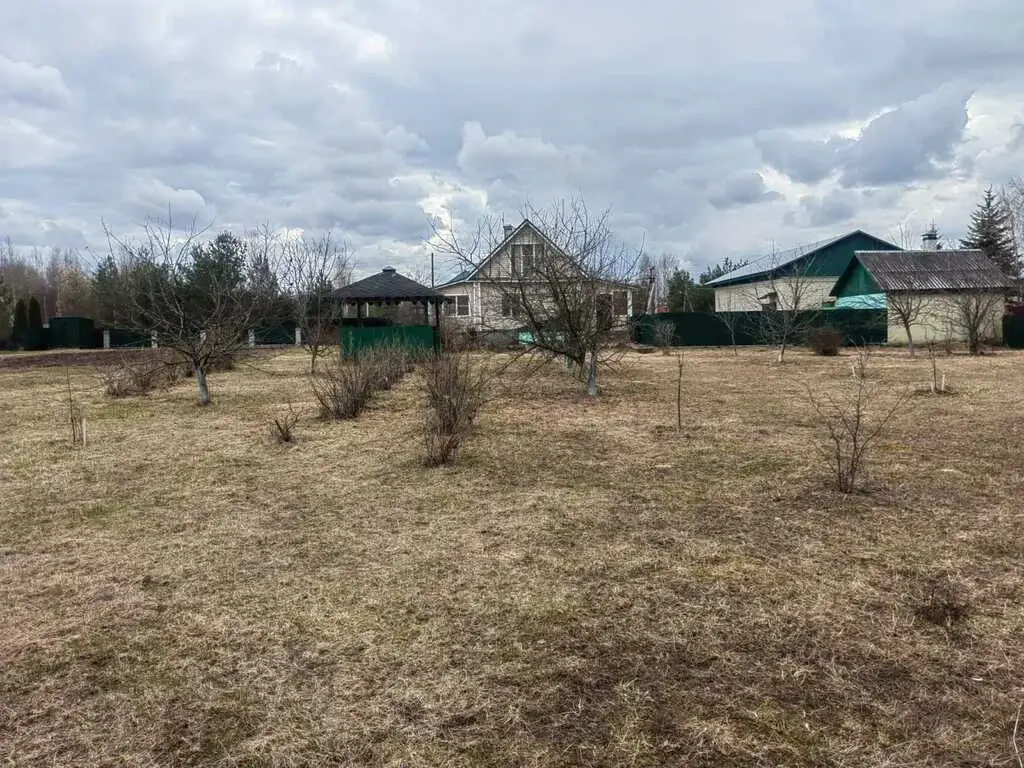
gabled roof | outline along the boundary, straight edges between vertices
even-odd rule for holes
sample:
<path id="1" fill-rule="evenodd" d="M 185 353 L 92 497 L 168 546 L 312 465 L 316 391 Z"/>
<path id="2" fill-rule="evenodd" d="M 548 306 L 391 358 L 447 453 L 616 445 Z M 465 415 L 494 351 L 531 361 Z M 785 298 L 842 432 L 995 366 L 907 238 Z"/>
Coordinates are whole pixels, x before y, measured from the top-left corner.
<path id="1" fill-rule="evenodd" d="M 439 292 L 400 274 L 392 267 L 385 267 L 382 271 L 346 286 L 336 289 L 332 293 L 333 297 L 342 301 L 366 301 L 370 302 L 405 301 L 424 301 L 444 298 Z"/>
<path id="2" fill-rule="evenodd" d="M 488 254 L 485 258 L 474 267 L 462 271 L 451 279 L 436 287 L 445 288 L 459 283 L 471 281 L 476 279 L 481 270 L 493 259 L 497 256 L 521 233 L 529 227 L 548 247 L 560 252 L 560 248 L 556 245 L 528 219 L 524 218 L 522 222 L 508 233 Z"/>
<path id="3" fill-rule="evenodd" d="M 738 282 L 744 282 L 761 275 L 769 275 L 803 260 L 812 258 L 818 253 L 844 240 L 859 235 L 866 237 L 883 245 L 896 247 L 882 239 L 858 229 L 847 233 L 755 258 L 746 265 L 706 283 L 709 286 L 720 286 Z"/>
<path id="4" fill-rule="evenodd" d="M 883 291 L 945 291 L 968 290 L 999 290 L 1009 287 L 1010 281 L 994 263 L 980 250 L 914 250 L 910 251 L 857 251 L 856 257 Z"/>

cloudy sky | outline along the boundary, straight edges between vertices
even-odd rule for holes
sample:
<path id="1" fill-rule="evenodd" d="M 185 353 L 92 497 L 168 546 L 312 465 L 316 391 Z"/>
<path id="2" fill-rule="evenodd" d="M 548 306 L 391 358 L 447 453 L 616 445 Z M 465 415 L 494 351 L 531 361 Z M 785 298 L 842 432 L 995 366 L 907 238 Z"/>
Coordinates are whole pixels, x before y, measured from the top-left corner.
<path id="1" fill-rule="evenodd" d="M 423 264 L 429 216 L 448 210 L 468 225 L 485 210 L 511 221 L 526 198 L 541 204 L 579 191 L 593 207 L 611 206 L 618 234 L 655 252 L 671 251 L 694 266 L 797 244 L 855 228 L 897 239 L 900 225 L 915 238 L 933 219 L 947 236 L 959 234 L 983 187 L 1024 172 L 1024 15 L 1019 0 L 719 0 L 713 4 L 656 0 L 333 0 L 3 0 L 0 7 L 0 234 L 23 246 L 101 247 L 103 222 L 126 234 L 153 216 L 197 217 L 217 228 L 246 229 L 261 224 L 310 231 L 334 228 L 353 244 L 363 271 L 391 263 L 408 270 Z"/>

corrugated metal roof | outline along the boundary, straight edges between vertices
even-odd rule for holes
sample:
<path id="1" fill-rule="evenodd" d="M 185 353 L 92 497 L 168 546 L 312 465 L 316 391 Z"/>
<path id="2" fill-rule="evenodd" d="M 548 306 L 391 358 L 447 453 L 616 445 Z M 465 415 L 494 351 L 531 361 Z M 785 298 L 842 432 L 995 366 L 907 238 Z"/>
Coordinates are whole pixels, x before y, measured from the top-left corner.
<path id="1" fill-rule="evenodd" d="M 746 265 L 727 274 L 705 283 L 710 286 L 727 283 L 740 279 L 771 272 L 836 243 L 856 233 L 860 230 L 847 233 L 758 257 Z"/>
<path id="2" fill-rule="evenodd" d="M 341 301 L 349 300 L 356 301 L 423 300 L 443 298 L 439 292 L 400 274 L 393 267 L 385 267 L 382 271 L 363 279 L 333 291 L 333 296 Z"/>
<path id="3" fill-rule="evenodd" d="M 979 250 L 945 250 L 941 251 L 923 250 L 903 250 L 899 251 L 857 251 L 856 257 L 883 291 L 937 291 L 991 289 L 996 290 L 1009 287 L 1009 280 L 994 263 Z"/>

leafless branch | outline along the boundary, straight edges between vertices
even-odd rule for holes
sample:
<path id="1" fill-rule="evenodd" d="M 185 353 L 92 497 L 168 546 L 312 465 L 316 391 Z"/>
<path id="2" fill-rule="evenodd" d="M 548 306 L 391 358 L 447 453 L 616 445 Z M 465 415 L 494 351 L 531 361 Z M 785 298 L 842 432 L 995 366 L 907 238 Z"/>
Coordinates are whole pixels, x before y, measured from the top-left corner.
<path id="1" fill-rule="evenodd" d="M 597 370 L 615 359 L 617 352 L 608 344 L 618 330 L 625 330 L 625 316 L 642 250 L 629 249 L 612 235 L 609 210 L 593 212 L 579 196 L 541 209 L 528 203 L 521 212 L 541 234 L 540 242 L 508 244 L 501 256 L 485 264 L 486 257 L 508 237 L 496 218 L 484 217 L 468 235 L 458 235 L 450 221 L 444 228 L 435 221 L 433 241 L 437 250 L 461 268 L 477 270 L 478 280 L 494 299 L 473 319 L 486 331 L 508 331 L 519 328 L 527 329 L 532 339 L 531 353 L 564 360 L 586 383 L 589 394 L 597 394 Z"/>

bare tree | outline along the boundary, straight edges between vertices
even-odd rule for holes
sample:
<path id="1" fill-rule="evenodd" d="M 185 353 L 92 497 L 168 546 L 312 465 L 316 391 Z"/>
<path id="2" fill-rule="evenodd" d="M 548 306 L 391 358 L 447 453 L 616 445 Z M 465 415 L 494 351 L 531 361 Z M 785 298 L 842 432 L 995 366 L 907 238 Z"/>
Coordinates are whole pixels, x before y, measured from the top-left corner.
<path id="1" fill-rule="evenodd" d="M 669 283 L 673 275 L 679 268 L 679 258 L 673 254 L 664 252 L 655 259 L 644 253 L 639 259 L 636 270 L 637 279 L 646 288 L 644 313 L 652 314 L 658 306 L 667 304 L 668 298 Z"/>
<path id="2" fill-rule="evenodd" d="M 643 250 L 630 249 L 614 237 L 609 223 L 610 211 L 592 212 L 581 197 L 558 201 L 543 210 L 527 203 L 522 212 L 542 236 L 543 241 L 531 254 L 530 260 L 499 259 L 479 271 L 501 312 L 485 312 L 483 320 L 488 329 L 507 329 L 511 321 L 527 330 L 532 338 L 531 351 L 566 361 L 586 383 L 586 391 L 592 396 L 598 393 L 598 370 L 617 357 L 609 342 L 617 331 L 624 329 L 622 319 Z M 464 238 L 451 225 L 444 227 L 433 221 L 434 241 L 437 250 L 455 261 L 460 268 L 480 268 L 489 254 L 506 237 L 497 220 L 487 217 L 478 224 L 475 232 Z"/>
<path id="3" fill-rule="evenodd" d="M 890 323 L 897 322 L 901 324 L 907 336 L 909 356 L 913 357 L 915 353 L 912 331 L 912 327 L 921 319 L 924 302 L 923 293 L 910 291 L 894 291 L 886 295 L 888 312 Z"/>
<path id="4" fill-rule="evenodd" d="M 1022 282 L 1021 267 L 1024 262 L 1024 177 L 1014 177 L 1000 191 L 1000 202 L 1006 214 L 1007 223 L 1013 242 L 1015 261 L 1017 268 L 1016 274 L 1011 275 L 1017 300 L 1024 298 L 1024 282 Z"/>
<path id="5" fill-rule="evenodd" d="M 107 229 L 108 241 L 118 267 L 116 277 L 122 300 L 117 320 L 124 327 L 154 336 L 160 346 L 172 350 L 174 361 L 187 363 L 195 374 L 201 406 L 211 403 L 208 374 L 212 367 L 232 358 L 246 347 L 248 331 L 260 324 L 275 297 L 268 295 L 266 272 L 274 267 L 265 263 L 268 255 L 225 232 L 206 244 L 200 241 L 204 233 L 192 223 L 186 230 L 177 230 L 170 216 L 166 224 L 147 223 L 139 240 L 133 241 L 119 239 Z"/>
<path id="6" fill-rule="evenodd" d="M 738 356 L 738 349 L 736 339 L 737 331 L 742 321 L 743 314 L 736 312 L 715 312 L 714 317 L 723 324 L 729 334 L 730 341 L 734 356 Z"/>
<path id="7" fill-rule="evenodd" d="M 967 343 L 970 354 L 975 355 L 981 354 L 984 343 L 997 335 L 994 325 L 1001 318 L 1004 298 L 1001 294 L 988 291 L 959 291 L 948 294 L 945 298 L 948 309 L 948 323 L 952 333 L 963 338 Z"/>
<path id="8" fill-rule="evenodd" d="M 767 281 L 754 284 L 748 292 L 748 299 L 761 307 L 755 319 L 756 332 L 762 343 L 777 348 L 777 363 L 784 362 L 785 351 L 812 325 L 811 313 L 812 307 L 812 282 L 809 276 L 809 264 L 790 263 L 778 265 L 778 258 L 774 253 L 771 258 Z"/>
<path id="9" fill-rule="evenodd" d="M 305 237 L 285 243 L 283 249 L 283 271 L 293 310 L 293 318 L 299 330 L 302 344 L 310 356 L 310 372 L 315 374 L 318 359 L 325 350 L 338 342 L 334 335 L 343 316 L 343 305 L 333 298 L 333 289 L 347 284 L 351 280 L 352 260 L 349 247 L 329 232 L 314 238 Z"/>

